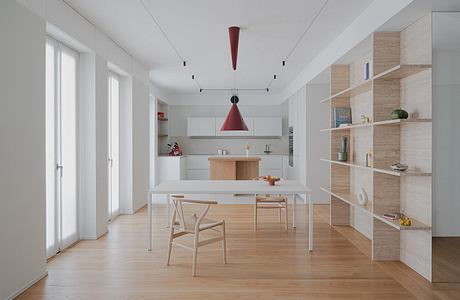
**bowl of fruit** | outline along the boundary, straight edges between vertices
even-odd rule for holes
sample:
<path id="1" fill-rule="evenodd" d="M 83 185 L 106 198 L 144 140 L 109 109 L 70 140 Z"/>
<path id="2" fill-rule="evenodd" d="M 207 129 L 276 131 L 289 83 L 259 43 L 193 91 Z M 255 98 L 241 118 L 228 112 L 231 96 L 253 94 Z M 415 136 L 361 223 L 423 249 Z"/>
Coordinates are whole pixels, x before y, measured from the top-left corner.
<path id="1" fill-rule="evenodd" d="M 274 186 L 277 181 L 280 181 L 280 178 L 275 176 L 267 175 L 262 177 L 264 181 L 268 182 L 270 186 Z"/>

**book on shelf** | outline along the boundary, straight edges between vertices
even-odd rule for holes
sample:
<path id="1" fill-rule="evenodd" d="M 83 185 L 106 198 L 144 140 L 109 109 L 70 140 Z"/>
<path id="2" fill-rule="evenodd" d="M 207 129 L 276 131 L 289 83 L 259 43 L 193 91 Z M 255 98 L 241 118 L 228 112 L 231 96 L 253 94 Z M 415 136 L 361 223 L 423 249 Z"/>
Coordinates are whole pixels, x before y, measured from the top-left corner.
<path id="1" fill-rule="evenodd" d="M 337 128 L 342 124 L 352 124 L 351 113 L 351 108 L 347 107 L 337 107 L 333 108 L 333 124 L 335 128 Z"/>

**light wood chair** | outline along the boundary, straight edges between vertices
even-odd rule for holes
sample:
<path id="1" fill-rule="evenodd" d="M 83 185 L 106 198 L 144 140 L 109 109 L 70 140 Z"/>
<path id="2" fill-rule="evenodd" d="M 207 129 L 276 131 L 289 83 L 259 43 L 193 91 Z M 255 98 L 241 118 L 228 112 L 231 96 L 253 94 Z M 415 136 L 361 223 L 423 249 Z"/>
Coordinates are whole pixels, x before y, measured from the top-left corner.
<path id="1" fill-rule="evenodd" d="M 258 209 L 278 209 L 279 221 L 281 225 L 282 221 L 282 213 L 284 209 L 284 220 L 285 230 L 288 230 L 288 198 L 280 194 L 278 195 L 264 194 L 266 195 L 259 194 L 255 194 L 254 211 L 254 231 L 258 230 L 257 229 L 258 219 Z M 262 177 L 257 177 L 252 180 L 263 180 Z"/>
<path id="2" fill-rule="evenodd" d="M 211 205 L 218 204 L 216 201 L 196 200 L 172 197 L 171 202 L 174 208 L 170 226 L 170 233 L 168 247 L 168 252 L 167 265 L 169 265 L 173 245 L 181 247 L 192 251 L 193 253 L 192 276 L 196 276 L 196 269 L 198 248 L 216 242 L 222 242 L 223 259 L 223 263 L 226 264 L 226 245 L 225 220 L 218 220 L 218 221 L 205 218 L 205 217 L 209 210 Z M 198 217 L 195 213 L 191 215 L 187 216 L 184 214 L 183 203 L 195 204 L 202 206 L 206 206 Z M 174 242 L 174 239 L 189 234 L 194 235 L 194 241 L 193 248 L 176 242 Z M 220 232 L 220 236 L 201 241 L 199 239 L 200 232 L 205 231 L 206 230 L 212 230 Z M 220 230 L 214 228 L 220 226 Z"/>

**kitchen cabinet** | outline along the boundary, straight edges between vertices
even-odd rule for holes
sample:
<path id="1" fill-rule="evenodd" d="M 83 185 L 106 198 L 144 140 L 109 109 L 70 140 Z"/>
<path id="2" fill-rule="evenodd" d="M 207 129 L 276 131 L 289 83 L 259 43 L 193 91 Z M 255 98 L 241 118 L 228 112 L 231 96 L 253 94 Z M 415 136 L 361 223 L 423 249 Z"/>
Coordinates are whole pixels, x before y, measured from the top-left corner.
<path id="1" fill-rule="evenodd" d="M 158 163 L 158 183 L 170 180 L 182 180 L 186 179 L 186 162 L 183 156 L 160 156 L 157 161 Z"/>
<path id="2" fill-rule="evenodd" d="M 249 137 L 253 136 L 258 137 L 282 137 L 282 117 L 244 117 L 245 122 L 248 127 L 248 131 L 219 131 L 224 121 L 224 117 L 191 117 L 187 119 L 187 136 L 196 137 Z"/>
<path id="3" fill-rule="evenodd" d="M 254 118 L 254 136 L 271 136 L 275 137 L 282 136 L 282 118 L 276 117 L 266 117 L 262 118 Z"/>
<path id="4" fill-rule="evenodd" d="M 210 178 L 209 173 L 210 173 L 209 168 L 209 162 L 208 160 L 209 156 L 207 155 L 190 155 L 186 157 L 186 164 L 187 168 L 186 173 L 186 178 L 189 180 L 207 180 Z"/>
<path id="5" fill-rule="evenodd" d="M 215 118 L 209 117 L 195 117 L 191 118 L 187 118 L 187 136 L 199 136 L 204 137 L 211 136 L 215 136 L 216 134 Z"/>
<path id="6" fill-rule="evenodd" d="M 244 120 L 248 128 L 248 131 L 221 131 L 220 129 L 222 126 L 225 119 L 224 117 L 216 117 L 215 120 L 215 135 L 218 136 L 253 136 L 254 134 L 254 118 L 249 117 L 245 117 Z"/>

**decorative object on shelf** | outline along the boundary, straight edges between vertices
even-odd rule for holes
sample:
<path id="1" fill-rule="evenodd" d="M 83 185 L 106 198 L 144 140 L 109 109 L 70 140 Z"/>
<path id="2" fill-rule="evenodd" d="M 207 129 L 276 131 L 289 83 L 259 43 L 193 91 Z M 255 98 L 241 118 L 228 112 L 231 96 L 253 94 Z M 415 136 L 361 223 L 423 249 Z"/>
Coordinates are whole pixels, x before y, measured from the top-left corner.
<path id="1" fill-rule="evenodd" d="M 393 119 L 407 119 L 409 115 L 407 111 L 400 109 L 394 109 L 390 115 L 390 118 Z"/>
<path id="2" fill-rule="evenodd" d="M 339 142 L 339 146 L 338 161 L 346 161 L 348 160 L 347 149 L 347 137 L 343 136 L 341 136 Z"/>
<path id="3" fill-rule="evenodd" d="M 249 153 L 251 146 L 250 144 L 246 144 L 245 147 L 245 149 L 246 157 L 250 156 L 249 155 Z"/>
<path id="4" fill-rule="evenodd" d="M 168 155 L 171 156 L 181 156 L 182 154 L 182 150 L 176 141 L 174 144 L 167 144 L 169 151 Z"/>
<path id="5" fill-rule="evenodd" d="M 368 167 L 372 167 L 372 151 L 371 149 L 366 153 L 365 162 L 365 166 Z"/>
<path id="6" fill-rule="evenodd" d="M 401 215 L 400 219 L 399 220 L 400 225 L 403 226 L 411 226 L 412 222 L 410 218 L 404 215 Z"/>
<path id="7" fill-rule="evenodd" d="M 351 108 L 347 107 L 337 107 L 333 108 L 333 124 L 335 128 L 337 128 L 342 124 L 352 124 L 351 112 Z"/>
<path id="8" fill-rule="evenodd" d="M 341 124 L 337 127 L 340 128 L 345 128 L 350 126 L 353 124 L 348 123 L 345 123 Z"/>
<path id="9" fill-rule="evenodd" d="M 223 131 L 248 131 L 248 128 L 243 119 L 239 110 L 237 106 L 239 99 L 237 95 L 232 95 L 231 100 L 232 105 L 230 110 L 220 130 Z"/>
<path id="10" fill-rule="evenodd" d="M 368 62 L 367 61 L 364 65 L 364 80 L 369 80 L 370 78 L 370 63 Z"/>
<path id="11" fill-rule="evenodd" d="M 275 186 L 275 183 L 278 181 L 280 181 L 280 178 L 275 176 L 268 175 L 266 176 L 262 176 L 263 180 L 267 182 L 271 186 Z"/>
<path id="12" fill-rule="evenodd" d="M 361 115 L 361 124 L 366 124 L 370 123 L 370 117 L 369 117 L 365 115 Z"/>
<path id="13" fill-rule="evenodd" d="M 385 213 L 384 215 L 383 213 L 383 218 L 391 220 L 395 220 L 399 218 L 398 213 L 392 213 L 394 214 L 389 213 Z"/>
<path id="14" fill-rule="evenodd" d="M 404 164 L 398 163 L 391 165 L 391 169 L 394 171 L 399 172 L 403 172 L 407 170 L 408 168 L 408 166 Z"/>
<path id="15" fill-rule="evenodd" d="M 272 151 L 270 149 L 270 144 L 266 144 L 265 147 L 264 153 L 266 154 L 270 154 Z"/>
<path id="16" fill-rule="evenodd" d="M 157 112 L 157 115 L 158 119 L 164 119 L 165 117 L 165 113 L 163 112 Z"/>
<path id="17" fill-rule="evenodd" d="M 358 204 L 362 206 L 364 206 L 366 205 L 368 201 L 368 197 L 366 192 L 364 188 L 361 188 L 358 194 Z"/>

